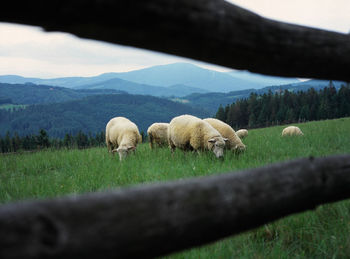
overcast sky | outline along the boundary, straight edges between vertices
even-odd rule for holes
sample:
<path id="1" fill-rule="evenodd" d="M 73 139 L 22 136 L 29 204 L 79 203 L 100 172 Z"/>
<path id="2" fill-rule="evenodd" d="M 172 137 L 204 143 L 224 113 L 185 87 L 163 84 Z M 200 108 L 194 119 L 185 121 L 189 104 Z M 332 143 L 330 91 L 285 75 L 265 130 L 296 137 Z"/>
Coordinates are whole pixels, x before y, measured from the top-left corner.
<path id="1" fill-rule="evenodd" d="M 205 67 L 227 72 L 227 68 L 212 66 L 192 60 L 145 50 L 78 38 L 69 34 L 61 33 L 45 33 L 38 27 L 27 26 L 4 23 L 0 23 L 0 75 L 13 74 L 29 77 L 35 77 L 48 78 L 68 76 L 92 76 L 107 72 L 121 72 L 144 68 L 150 66 L 168 64 L 176 62 L 190 62 Z M 231 2 L 248 9 L 258 14 L 272 19 L 324 29 L 345 33 L 350 33 L 350 0 L 233 0 Z"/>

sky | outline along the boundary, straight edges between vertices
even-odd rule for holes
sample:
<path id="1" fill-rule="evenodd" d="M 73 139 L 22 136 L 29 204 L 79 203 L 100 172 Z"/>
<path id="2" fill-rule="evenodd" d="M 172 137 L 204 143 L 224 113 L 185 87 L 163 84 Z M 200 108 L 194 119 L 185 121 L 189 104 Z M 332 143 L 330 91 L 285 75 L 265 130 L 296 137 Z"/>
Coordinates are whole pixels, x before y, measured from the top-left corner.
<path id="1" fill-rule="evenodd" d="M 18 75 L 30 77 L 50 78 L 72 76 L 94 76 L 108 72 L 124 72 L 148 67 L 156 65 L 163 65 L 178 62 L 189 62 L 205 68 L 221 71 L 227 71 L 231 69 L 197 61 L 151 51 L 86 39 L 82 39 L 70 34 L 54 32 L 47 33 L 37 27 L 5 23 L 0 23 L 0 75 Z M 226 0 L 250 10 L 260 15 L 271 19 L 318 28 L 344 33 L 350 33 L 350 0 L 345 0 Z"/>

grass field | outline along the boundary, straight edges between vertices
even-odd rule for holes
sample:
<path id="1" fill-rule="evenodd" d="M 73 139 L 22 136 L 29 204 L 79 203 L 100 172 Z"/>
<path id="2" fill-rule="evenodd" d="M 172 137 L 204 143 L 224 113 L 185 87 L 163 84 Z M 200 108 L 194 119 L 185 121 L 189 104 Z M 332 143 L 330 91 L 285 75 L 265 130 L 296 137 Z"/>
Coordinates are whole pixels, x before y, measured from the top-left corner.
<path id="1" fill-rule="evenodd" d="M 246 152 L 238 156 L 226 151 L 224 160 L 217 160 L 212 153 L 187 153 L 177 150 L 172 157 L 168 148 L 159 148 L 151 151 L 147 144 L 139 145 L 135 155 L 129 157 L 121 163 L 117 156 L 108 155 L 106 148 L 96 148 L 81 150 L 46 150 L 41 152 L 6 155 L 0 155 L 0 203 L 6 203 L 26 199 L 54 197 L 65 195 L 98 191 L 138 184 L 145 184 L 152 182 L 189 178 L 198 176 L 223 173 L 257 167 L 276 162 L 311 156 L 319 157 L 334 154 L 350 153 L 350 117 L 341 119 L 304 123 L 298 125 L 304 133 L 304 137 L 281 137 L 281 131 L 286 126 L 280 126 L 253 130 L 249 130 L 249 136 L 243 141 L 247 146 Z M 222 240 L 209 245 L 172 255 L 168 258 L 350 258 L 350 200 L 320 206 L 315 210 L 293 215 L 239 235 Z"/>

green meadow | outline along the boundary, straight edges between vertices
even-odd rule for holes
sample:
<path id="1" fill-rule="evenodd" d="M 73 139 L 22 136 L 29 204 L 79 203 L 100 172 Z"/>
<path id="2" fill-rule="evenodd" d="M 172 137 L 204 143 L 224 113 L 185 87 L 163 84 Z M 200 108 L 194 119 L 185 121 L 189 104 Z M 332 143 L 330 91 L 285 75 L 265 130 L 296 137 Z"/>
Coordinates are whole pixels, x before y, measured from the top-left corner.
<path id="1" fill-rule="evenodd" d="M 277 162 L 312 156 L 319 157 L 336 154 L 350 154 L 350 118 L 296 124 L 305 134 L 300 137 L 281 137 L 282 129 L 286 126 L 280 126 L 250 130 L 248 137 L 242 140 L 247 146 L 246 152 L 239 155 L 226 151 L 224 160 L 219 160 L 210 152 L 197 153 L 177 151 L 172 155 L 167 147 L 150 150 L 147 143 L 139 145 L 135 154 L 120 163 L 118 155 L 113 156 L 107 152 L 107 148 L 45 150 L 38 152 L 0 155 L 0 204 L 22 200 L 48 198 L 66 195 L 108 190 L 127 186 L 189 178 L 206 175 L 219 174 L 253 168 Z M 170 255 L 166 258 L 350 258 L 350 199 L 344 201 L 320 206 L 315 210 L 289 216 L 247 232 L 218 241 L 212 244 Z"/>

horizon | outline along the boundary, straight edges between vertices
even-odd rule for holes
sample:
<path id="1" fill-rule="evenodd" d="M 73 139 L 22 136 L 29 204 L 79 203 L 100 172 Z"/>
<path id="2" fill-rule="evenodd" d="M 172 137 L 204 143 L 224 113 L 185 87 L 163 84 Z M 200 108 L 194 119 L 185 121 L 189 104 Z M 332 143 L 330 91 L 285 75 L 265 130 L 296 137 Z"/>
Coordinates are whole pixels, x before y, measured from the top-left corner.
<path id="1" fill-rule="evenodd" d="M 235 69 L 216 65 L 178 56 L 162 53 L 154 51 L 77 37 L 72 34 L 60 32 L 46 32 L 40 27 L 4 22 L 0 22 L 0 75 L 18 75 L 24 77 L 33 77 L 45 79 L 68 77 L 89 77 L 107 73 L 122 73 L 147 68 L 158 65 L 164 65 L 181 62 L 190 63 L 203 68 L 220 72 L 229 71 L 235 71 Z M 266 18 L 325 30 L 329 30 L 341 33 L 348 33 L 350 29 L 350 20 L 347 15 L 350 11 L 350 2 L 346 0 L 310 0 L 306 2 L 302 0 L 287 0 L 282 2 L 277 0 L 225 0 Z"/>
<path id="2" fill-rule="evenodd" d="M 50 80 L 66 78 L 90 78 L 108 74 L 120 74 L 149 69 L 153 67 L 167 66 L 177 64 L 189 64 L 198 68 L 199 68 L 210 71 L 227 74 L 231 72 L 234 72 L 238 74 L 242 73 L 243 74 L 257 75 L 269 77 L 273 78 L 286 78 L 288 77 L 284 77 L 268 75 L 256 73 L 251 72 L 247 70 L 241 70 L 227 69 L 227 71 L 222 71 L 214 70 L 211 66 L 207 67 L 192 63 L 188 62 L 176 62 L 174 63 L 165 64 L 159 65 L 153 65 L 151 66 L 133 70 L 120 72 L 104 72 L 99 74 L 86 76 L 77 75 L 75 76 L 50 77 L 46 78 L 43 77 L 25 76 L 17 74 L 0 74 L 0 77 L 10 76 L 17 77 L 25 78 L 29 79 L 33 79 Z M 300 82 L 304 82 L 312 79 L 307 78 L 289 77 L 289 79 L 296 79 Z M 116 78 L 118 77 L 117 75 Z"/>
<path id="3" fill-rule="evenodd" d="M 63 78 L 68 78 L 81 77 L 86 78 L 99 76 L 105 74 L 115 74 L 126 73 L 141 70 L 150 68 L 154 67 L 171 65 L 176 64 L 190 64 L 197 67 L 204 69 L 213 71 L 221 73 L 225 73 L 233 71 L 242 72 L 248 72 L 245 70 L 237 70 L 228 68 L 224 68 L 220 70 L 219 72 L 220 68 L 215 69 L 216 65 L 200 65 L 194 62 L 193 63 L 189 62 L 179 61 L 180 62 L 175 62 L 166 64 L 152 65 L 140 68 L 137 68 L 126 71 L 114 71 L 104 72 L 93 75 L 83 76 L 79 75 L 71 76 L 51 77 L 45 78 L 46 77 L 25 76 L 18 74 L 0 74 L 0 76 L 19 76 L 25 78 L 35 78 L 48 80 L 52 79 Z M 253 73 L 248 71 L 250 73 L 255 74 L 257 73 Z"/>

